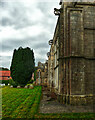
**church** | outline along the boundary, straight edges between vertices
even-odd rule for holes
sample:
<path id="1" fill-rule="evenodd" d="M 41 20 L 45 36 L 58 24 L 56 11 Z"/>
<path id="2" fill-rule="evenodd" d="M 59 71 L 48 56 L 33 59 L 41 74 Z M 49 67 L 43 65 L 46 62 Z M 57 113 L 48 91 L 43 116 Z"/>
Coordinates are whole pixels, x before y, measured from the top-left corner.
<path id="1" fill-rule="evenodd" d="M 57 98 L 59 102 L 67 104 L 80 105 L 89 104 L 93 104 L 94 100 L 95 88 L 95 2 L 62 2 L 62 0 L 61 0 L 60 5 L 60 9 L 54 8 L 54 14 L 58 16 L 58 18 L 53 38 L 49 42 L 50 47 L 50 51 L 48 53 L 48 77 L 47 84 L 49 89 L 56 94 Z"/>

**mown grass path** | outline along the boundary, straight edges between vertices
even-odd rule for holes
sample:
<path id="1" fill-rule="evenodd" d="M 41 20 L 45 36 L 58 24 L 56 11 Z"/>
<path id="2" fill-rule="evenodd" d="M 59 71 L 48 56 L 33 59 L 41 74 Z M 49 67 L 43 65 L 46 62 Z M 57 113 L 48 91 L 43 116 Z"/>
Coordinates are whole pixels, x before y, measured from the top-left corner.
<path id="1" fill-rule="evenodd" d="M 41 94 L 41 86 L 37 86 L 35 87 L 33 88 L 35 89 L 28 89 L 20 88 L 22 89 L 18 88 L 19 89 L 15 88 L 12 88 L 6 87 L 2 89 L 2 114 L 3 118 L 9 118 L 7 117 L 14 118 L 33 118 L 34 114 L 37 112 L 40 100 Z"/>

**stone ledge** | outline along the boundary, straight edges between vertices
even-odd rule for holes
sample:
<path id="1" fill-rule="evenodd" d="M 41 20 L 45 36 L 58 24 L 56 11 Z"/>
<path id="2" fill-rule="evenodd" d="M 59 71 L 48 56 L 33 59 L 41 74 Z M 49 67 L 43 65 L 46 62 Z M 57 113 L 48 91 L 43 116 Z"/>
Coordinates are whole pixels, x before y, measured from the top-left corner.
<path id="1" fill-rule="evenodd" d="M 65 104 L 78 105 L 93 105 L 93 101 L 94 103 L 93 98 L 94 98 L 92 94 L 86 95 L 63 95 L 57 94 L 57 100 L 61 103 Z"/>

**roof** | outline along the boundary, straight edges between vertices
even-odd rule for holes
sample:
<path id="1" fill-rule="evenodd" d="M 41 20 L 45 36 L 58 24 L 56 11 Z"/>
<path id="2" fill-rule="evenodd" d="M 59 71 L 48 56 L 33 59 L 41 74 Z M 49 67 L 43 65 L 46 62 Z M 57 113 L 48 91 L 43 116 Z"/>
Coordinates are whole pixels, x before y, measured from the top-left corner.
<path id="1" fill-rule="evenodd" d="M 4 76 L 5 77 L 10 76 L 10 71 L 0 71 L 0 76 Z"/>

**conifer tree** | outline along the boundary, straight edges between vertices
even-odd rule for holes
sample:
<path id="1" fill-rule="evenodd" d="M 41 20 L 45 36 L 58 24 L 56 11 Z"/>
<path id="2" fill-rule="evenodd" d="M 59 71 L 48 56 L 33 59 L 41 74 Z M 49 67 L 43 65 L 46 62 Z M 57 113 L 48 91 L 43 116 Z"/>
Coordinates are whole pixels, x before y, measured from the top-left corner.
<path id="1" fill-rule="evenodd" d="M 35 70 L 35 62 L 33 49 L 32 51 L 29 47 L 25 48 L 20 47 L 17 51 L 16 48 L 14 51 L 12 60 L 10 69 L 11 71 L 11 76 L 14 81 L 18 84 L 22 86 L 26 85 L 29 80 L 31 79 L 32 75 L 32 74 Z"/>

